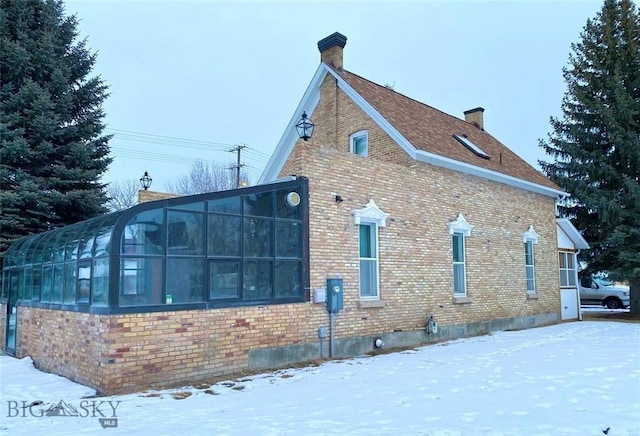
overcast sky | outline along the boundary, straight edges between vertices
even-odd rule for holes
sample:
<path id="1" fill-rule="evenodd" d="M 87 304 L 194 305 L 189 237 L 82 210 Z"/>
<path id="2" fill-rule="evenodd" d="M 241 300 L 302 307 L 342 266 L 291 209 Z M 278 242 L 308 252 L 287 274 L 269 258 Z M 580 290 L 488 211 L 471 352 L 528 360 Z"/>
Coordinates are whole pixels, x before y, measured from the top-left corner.
<path id="1" fill-rule="evenodd" d="M 537 143 L 549 133 L 549 116 L 559 115 L 562 96 L 565 90 L 561 69 L 567 65 L 571 42 L 577 42 L 587 19 L 595 17 L 602 2 L 481 1 L 307 2 L 253 2 L 81 1 L 66 1 L 66 11 L 80 18 L 79 33 L 98 56 L 94 70 L 110 87 L 110 95 L 105 104 L 107 132 L 115 135 L 111 142 L 113 161 L 104 182 L 140 178 L 146 169 L 154 179 L 152 190 L 165 190 L 166 184 L 187 173 L 195 158 L 232 166 L 237 155 L 225 151 L 240 143 L 248 145 L 241 157 L 255 184 L 320 62 L 317 41 L 337 30 L 348 38 L 343 60 L 346 69 L 455 116 L 463 118 L 463 110 L 484 106 L 485 129 L 531 164 L 546 158 Z"/>

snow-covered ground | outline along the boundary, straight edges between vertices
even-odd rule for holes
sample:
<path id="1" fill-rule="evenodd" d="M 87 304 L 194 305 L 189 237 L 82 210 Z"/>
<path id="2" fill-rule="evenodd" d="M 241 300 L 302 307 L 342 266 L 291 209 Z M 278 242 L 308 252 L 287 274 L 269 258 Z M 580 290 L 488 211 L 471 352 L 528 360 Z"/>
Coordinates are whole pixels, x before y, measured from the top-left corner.
<path id="1" fill-rule="evenodd" d="M 95 393 L 91 389 L 34 369 L 31 360 L 0 356 L 0 433 L 42 435 L 132 434 L 141 435 L 435 435 L 442 436 L 465 435 L 603 435 L 640 435 L 640 324 L 604 321 L 584 321 L 458 340 L 390 354 L 327 362 L 319 366 L 284 370 L 222 382 L 214 385 L 96 398 L 84 398 Z M 59 416 L 42 416 L 47 412 Z"/>

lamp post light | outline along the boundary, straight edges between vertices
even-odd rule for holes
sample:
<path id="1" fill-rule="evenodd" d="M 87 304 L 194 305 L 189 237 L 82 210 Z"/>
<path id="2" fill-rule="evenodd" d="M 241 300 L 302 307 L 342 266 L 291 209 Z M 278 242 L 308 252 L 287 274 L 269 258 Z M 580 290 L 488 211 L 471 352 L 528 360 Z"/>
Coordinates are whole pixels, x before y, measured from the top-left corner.
<path id="1" fill-rule="evenodd" d="M 306 112 L 303 112 L 301 119 L 296 125 L 297 132 L 299 137 L 305 141 L 307 141 L 312 135 L 315 126 L 313 122 L 308 118 Z"/>
<path id="2" fill-rule="evenodd" d="M 152 179 L 149 175 L 147 171 L 145 171 L 143 176 L 140 178 L 140 182 L 142 187 L 145 191 L 148 190 L 151 185 L 152 181 Z"/>

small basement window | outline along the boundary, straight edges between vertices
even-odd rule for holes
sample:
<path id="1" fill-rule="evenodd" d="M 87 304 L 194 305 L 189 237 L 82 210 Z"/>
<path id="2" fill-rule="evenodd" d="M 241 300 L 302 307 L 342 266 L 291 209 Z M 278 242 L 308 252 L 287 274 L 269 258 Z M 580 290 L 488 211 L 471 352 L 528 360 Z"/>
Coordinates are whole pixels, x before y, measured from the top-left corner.
<path id="1" fill-rule="evenodd" d="M 489 155 L 482 150 L 476 145 L 468 139 L 466 135 L 458 135 L 454 134 L 453 137 L 468 149 L 478 156 L 486 159 L 490 159 L 490 155 Z"/>

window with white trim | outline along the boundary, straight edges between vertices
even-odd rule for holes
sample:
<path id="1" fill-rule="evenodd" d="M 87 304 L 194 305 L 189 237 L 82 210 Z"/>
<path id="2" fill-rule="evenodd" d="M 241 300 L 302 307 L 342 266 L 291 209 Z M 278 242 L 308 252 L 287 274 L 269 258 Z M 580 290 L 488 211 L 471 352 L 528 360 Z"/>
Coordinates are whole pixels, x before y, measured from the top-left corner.
<path id="1" fill-rule="evenodd" d="M 524 244 L 525 258 L 525 276 L 527 293 L 533 294 L 536 293 L 535 272 L 534 244 L 537 244 L 539 236 L 535 231 L 532 225 L 530 225 L 528 230 L 522 234 Z"/>
<path id="2" fill-rule="evenodd" d="M 454 296 L 466 296 L 466 274 L 465 251 L 465 238 L 463 233 L 459 232 L 454 232 L 452 236 L 453 267 L 454 291 Z"/>
<path id="3" fill-rule="evenodd" d="M 375 299 L 379 298 L 378 285 L 378 268 L 377 245 L 377 225 L 373 223 L 359 224 L 359 257 L 360 279 L 360 297 L 364 299 Z"/>
<path id="4" fill-rule="evenodd" d="M 559 252 L 559 264 L 560 286 L 563 287 L 576 287 L 576 264 L 574 259 L 575 257 L 574 253 L 570 252 Z"/>
<path id="5" fill-rule="evenodd" d="M 525 257 L 526 279 L 526 288 L 528 293 L 536 293 L 535 284 L 535 269 L 534 260 L 533 241 L 525 241 Z"/>
<path id="6" fill-rule="evenodd" d="M 368 131 L 364 130 L 350 135 L 350 151 L 351 153 L 363 156 L 368 156 Z"/>
<path id="7" fill-rule="evenodd" d="M 380 300 L 379 283 L 378 228 L 386 226 L 386 220 L 390 214 L 385 213 L 377 206 L 373 200 L 370 200 L 364 208 L 352 212 L 354 216 L 354 224 L 358 225 L 359 235 L 359 292 L 361 300 Z"/>
<path id="8" fill-rule="evenodd" d="M 469 224 L 460 212 L 456 220 L 448 223 L 448 231 L 452 238 L 452 252 L 453 274 L 454 297 L 467 297 L 466 274 L 466 252 L 465 241 L 466 237 L 470 236 L 473 226 Z"/>

